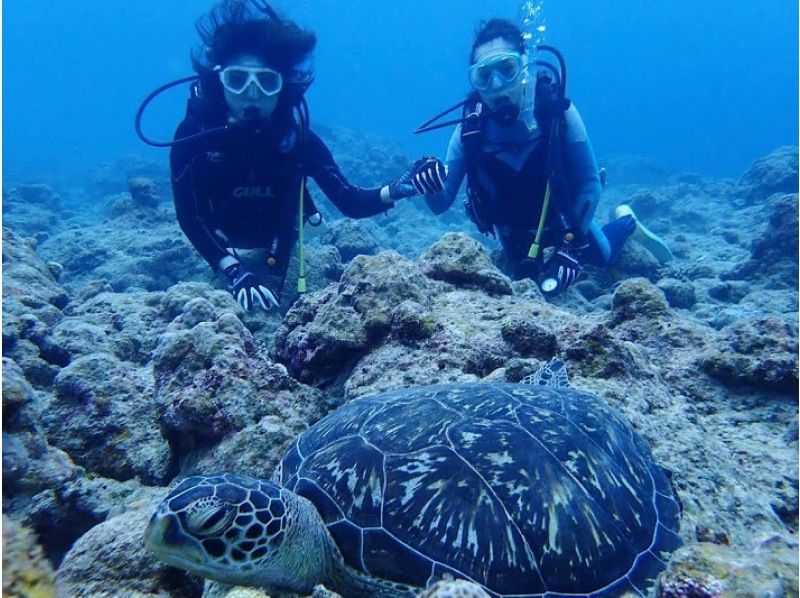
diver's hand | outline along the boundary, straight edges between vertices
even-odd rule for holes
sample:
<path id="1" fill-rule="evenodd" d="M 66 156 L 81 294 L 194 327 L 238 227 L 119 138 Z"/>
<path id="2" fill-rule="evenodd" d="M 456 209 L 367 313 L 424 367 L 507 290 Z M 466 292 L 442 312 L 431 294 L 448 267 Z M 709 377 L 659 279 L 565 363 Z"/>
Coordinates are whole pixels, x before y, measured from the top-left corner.
<path id="1" fill-rule="evenodd" d="M 244 269 L 244 266 L 240 262 L 235 262 L 227 267 L 224 271 L 230 282 L 229 289 L 236 300 L 246 312 L 257 306 L 267 311 L 274 307 L 278 308 L 278 300 L 274 293 L 268 288 L 260 283 L 254 274 Z"/>
<path id="2" fill-rule="evenodd" d="M 562 247 L 551 258 L 544 267 L 545 274 L 540 285 L 544 292 L 564 291 L 576 280 L 581 273 L 582 269 L 572 250 L 566 247 Z M 556 281 L 554 285 L 552 281 Z"/>
<path id="3" fill-rule="evenodd" d="M 440 193 L 444 190 L 444 185 L 447 175 L 447 168 L 440 160 L 434 157 L 423 157 L 415 162 L 402 177 L 388 185 L 388 196 L 391 201 L 405 198 L 420 194 L 425 195 L 432 195 Z"/>
<path id="4" fill-rule="evenodd" d="M 431 195 L 440 193 L 444 190 L 444 186 L 447 175 L 447 167 L 437 158 L 428 156 L 421 158 L 414 163 L 410 169 L 411 175 L 411 180 L 418 193 L 424 195 Z"/>

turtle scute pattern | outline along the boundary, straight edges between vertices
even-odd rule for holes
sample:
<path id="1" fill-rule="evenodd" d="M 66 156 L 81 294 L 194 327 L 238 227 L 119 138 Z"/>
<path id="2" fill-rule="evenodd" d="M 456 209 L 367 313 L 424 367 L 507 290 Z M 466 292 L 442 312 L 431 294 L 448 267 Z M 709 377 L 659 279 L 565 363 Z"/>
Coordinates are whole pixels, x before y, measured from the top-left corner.
<path id="1" fill-rule="evenodd" d="M 245 570 L 251 570 L 258 567 L 282 541 L 285 535 L 283 519 L 286 512 L 280 490 L 269 484 L 231 474 L 223 474 L 218 476 L 206 478 L 188 477 L 172 488 L 165 507 L 179 517 L 184 528 L 196 529 L 201 525 L 210 532 L 217 528 L 228 527 L 223 539 L 212 533 L 202 534 L 208 536 L 200 541 L 208 554 L 220 560 L 222 564 L 234 565 Z M 204 519 L 203 514 L 209 505 L 223 506 L 211 519 Z"/>
<path id="2" fill-rule="evenodd" d="M 457 384 L 396 391 L 351 401 L 304 433 L 287 452 L 275 476 L 281 484 L 314 502 L 349 566 L 374 576 L 422 588 L 448 575 L 478 582 L 493 596 L 611 596 L 630 591 L 641 596 L 664 565 L 664 555 L 678 546 L 679 508 L 664 473 L 653 463 L 649 449 L 620 416 L 594 396 L 570 389 L 508 384 Z"/>

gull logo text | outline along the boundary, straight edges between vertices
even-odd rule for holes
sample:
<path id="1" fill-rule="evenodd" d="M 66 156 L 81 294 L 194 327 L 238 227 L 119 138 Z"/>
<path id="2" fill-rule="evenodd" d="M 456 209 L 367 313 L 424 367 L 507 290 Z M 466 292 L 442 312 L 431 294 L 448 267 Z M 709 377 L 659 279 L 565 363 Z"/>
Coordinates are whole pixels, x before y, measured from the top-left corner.
<path id="1" fill-rule="evenodd" d="M 236 187 L 233 191 L 233 196 L 236 198 L 266 198 L 275 197 L 271 187 L 267 186 L 242 186 L 240 187 Z"/>

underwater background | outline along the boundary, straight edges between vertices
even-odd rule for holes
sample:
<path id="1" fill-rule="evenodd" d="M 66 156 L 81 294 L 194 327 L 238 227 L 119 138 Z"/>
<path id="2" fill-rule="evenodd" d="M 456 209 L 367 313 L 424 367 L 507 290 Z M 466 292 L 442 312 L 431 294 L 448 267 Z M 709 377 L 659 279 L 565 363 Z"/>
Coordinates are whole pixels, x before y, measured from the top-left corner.
<path id="1" fill-rule="evenodd" d="M 161 84 L 191 74 L 189 51 L 198 43 L 193 24 L 209 0 L 3 2 L 3 596 L 263 597 L 260 591 L 231 590 L 162 564 L 142 546 L 143 527 L 171 484 L 187 475 L 226 471 L 267 479 L 293 439 L 324 416 L 352 399 L 377 392 L 448 382 L 519 382 L 556 357 L 566 363 L 572 387 L 595 395 L 629 422 L 668 471 L 682 504 L 681 539 L 653 593 L 659 598 L 798 596 L 798 5 L 789 1 L 517 1 L 282 0 L 275 7 L 318 35 L 315 81 L 308 94 L 312 123 L 351 182 L 368 187 L 392 181 L 423 153 L 444 157 L 451 129 L 413 137 L 414 126 L 464 98 L 469 48 L 481 19 L 537 13 L 538 35 L 564 53 L 569 75 L 567 94 L 579 107 L 608 183 L 595 216 L 602 225 L 619 203 L 626 203 L 670 248 L 676 259 L 663 265 L 632 239 L 609 269 L 589 268 L 564 295 L 546 299 L 532 281 L 511 281 L 497 266 L 497 242 L 478 233 L 459 200 L 439 218 L 418 198 L 403 200 L 385 216 L 349 221 L 311 184 L 326 223 L 306 232 L 307 296 L 295 294 L 297 259 L 290 268 L 280 313 L 244 313 L 177 227 L 166 150 L 144 146 L 133 132 L 133 115 L 144 96 Z M 168 139 L 183 116 L 187 91 L 181 86 L 159 97 L 145 113 L 144 129 L 152 138 Z"/>
<path id="2" fill-rule="evenodd" d="M 559 0 L 542 3 L 545 42 L 560 48 L 569 66 L 569 94 L 581 111 L 598 154 L 631 153 L 646 156 L 675 171 L 692 171 L 710 175 L 736 176 L 753 160 L 778 146 L 793 143 L 797 135 L 798 5 L 790 0 L 769 1 L 677 0 L 672 2 Z M 210 3 L 192 0 L 155 1 L 87 0 L 72 3 L 44 0 L 33 2 L 4 2 L 3 64 L 7 88 L 2 100 L 5 119 L 3 168 L 7 174 L 32 173 L 46 165 L 49 172 L 76 172 L 111 155 L 135 152 L 164 160 L 164 153 L 142 147 L 131 128 L 133 114 L 146 93 L 160 84 L 190 73 L 189 49 L 197 44 L 193 21 Z M 275 4 L 318 35 L 316 80 L 309 95 L 313 118 L 323 123 L 345 125 L 397 139 L 410 154 L 445 152 L 448 132 L 413 138 L 410 131 L 425 119 L 461 99 L 467 90 L 466 62 L 477 22 L 495 15 L 515 19 L 521 3 L 510 0 L 373 1 L 367 0 L 303 0 Z M 185 91 L 174 90 L 148 110 L 145 129 L 169 137 L 182 114 Z"/>

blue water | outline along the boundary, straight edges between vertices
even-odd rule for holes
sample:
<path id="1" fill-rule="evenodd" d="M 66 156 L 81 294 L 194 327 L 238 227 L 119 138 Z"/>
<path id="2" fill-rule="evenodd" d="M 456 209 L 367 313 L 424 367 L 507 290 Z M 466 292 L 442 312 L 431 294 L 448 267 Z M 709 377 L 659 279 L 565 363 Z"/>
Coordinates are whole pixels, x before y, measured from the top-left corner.
<path id="1" fill-rule="evenodd" d="M 545 0 L 546 41 L 561 48 L 569 64 L 569 93 L 582 112 L 598 155 L 624 153 L 648 156 L 672 170 L 736 177 L 756 158 L 783 144 L 798 144 L 798 8 L 795 0 L 673 0 L 666 2 L 639 0 Z M 56 174 L 82 174 L 123 154 L 138 153 L 166 161 L 166 152 L 145 148 L 132 133 L 132 118 L 139 101 L 155 86 L 190 72 L 188 51 L 196 43 L 193 22 L 212 3 L 194 0 L 91 0 L 13 1 L 3 2 L 3 167 L 7 176 L 43 179 Z M 351 126 L 397 139 L 411 153 L 445 154 L 448 131 L 415 139 L 410 131 L 429 116 L 460 99 L 467 89 L 466 64 L 475 26 L 483 17 L 516 17 L 519 3 L 513 0 L 402 0 L 285 0 L 277 4 L 289 16 L 318 33 L 317 78 L 309 96 L 314 119 L 330 124 Z M 183 89 L 167 96 L 149 113 L 145 125 L 153 136 L 168 137 L 183 114 Z"/>

